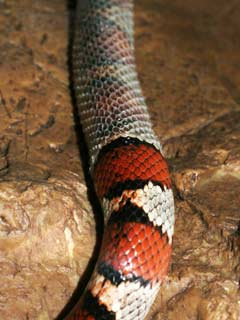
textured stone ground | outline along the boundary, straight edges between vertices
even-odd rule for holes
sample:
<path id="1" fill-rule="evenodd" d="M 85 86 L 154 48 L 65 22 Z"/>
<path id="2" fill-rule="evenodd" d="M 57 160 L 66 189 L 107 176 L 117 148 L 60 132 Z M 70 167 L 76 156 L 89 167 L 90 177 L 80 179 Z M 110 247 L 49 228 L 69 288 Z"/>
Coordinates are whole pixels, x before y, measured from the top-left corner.
<path id="1" fill-rule="evenodd" d="M 164 150 L 170 164 L 176 199 L 176 223 L 172 264 L 170 272 L 148 319 L 238 320 L 240 316 L 239 278 L 240 270 L 239 262 L 240 152 L 240 19 L 240 5 L 238 1 L 180 1 L 136 0 L 136 52 L 139 74 L 156 132 L 164 143 Z M 80 279 L 85 280 L 84 271 L 93 252 L 95 240 L 95 220 L 88 200 L 85 180 L 80 159 L 86 157 L 71 97 L 68 60 L 69 56 L 68 46 L 72 5 L 68 9 L 65 1 L 2 1 L 0 3 L 0 215 L 0 319 L 23 320 L 27 319 L 54 320 L 70 299 Z"/>

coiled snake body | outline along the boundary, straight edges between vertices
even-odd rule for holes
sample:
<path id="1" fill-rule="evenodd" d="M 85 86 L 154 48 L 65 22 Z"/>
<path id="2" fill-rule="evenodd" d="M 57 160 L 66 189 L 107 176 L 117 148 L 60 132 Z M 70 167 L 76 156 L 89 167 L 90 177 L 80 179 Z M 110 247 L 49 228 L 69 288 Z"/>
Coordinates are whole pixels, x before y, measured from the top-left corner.
<path id="1" fill-rule="evenodd" d="M 138 81 L 135 66 L 133 32 L 133 2 L 129 0 L 90 0 L 79 1 L 73 52 L 73 68 L 75 89 L 80 116 L 90 155 L 91 173 L 103 210 L 106 224 L 101 252 L 96 268 L 85 293 L 81 307 L 76 307 L 67 320 L 85 319 L 89 320 L 98 319 L 138 320 L 144 319 L 159 289 L 162 280 L 167 272 L 170 259 L 174 220 L 174 206 L 170 180 L 167 165 L 161 153 L 161 146 L 153 131 L 146 105 Z"/>

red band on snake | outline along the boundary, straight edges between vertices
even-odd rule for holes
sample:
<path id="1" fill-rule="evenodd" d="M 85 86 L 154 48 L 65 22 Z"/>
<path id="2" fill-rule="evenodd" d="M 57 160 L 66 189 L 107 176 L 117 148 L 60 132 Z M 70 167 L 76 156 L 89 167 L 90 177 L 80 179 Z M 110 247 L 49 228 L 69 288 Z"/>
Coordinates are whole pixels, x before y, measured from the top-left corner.
<path id="1" fill-rule="evenodd" d="M 90 156 L 91 173 L 102 207 L 106 224 L 101 251 L 95 270 L 81 302 L 67 318 L 69 320 L 92 320 L 96 319 L 141 320 L 145 318 L 167 273 L 170 261 L 174 223 L 174 205 L 170 179 L 167 164 L 161 153 L 161 145 L 154 133 L 145 102 L 142 95 L 135 68 L 133 32 L 133 2 L 125 0 L 89 0 L 79 2 L 75 31 L 73 54 L 73 66 L 75 90 L 80 117 Z"/>

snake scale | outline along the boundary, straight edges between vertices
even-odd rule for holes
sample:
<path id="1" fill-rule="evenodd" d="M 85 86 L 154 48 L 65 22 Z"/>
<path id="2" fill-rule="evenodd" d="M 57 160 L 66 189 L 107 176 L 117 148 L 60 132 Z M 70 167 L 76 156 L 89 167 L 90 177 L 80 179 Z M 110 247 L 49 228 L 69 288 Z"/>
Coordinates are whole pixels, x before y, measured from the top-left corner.
<path id="1" fill-rule="evenodd" d="M 161 145 L 153 131 L 150 119 L 137 76 L 134 55 L 133 22 L 133 0 L 83 0 L 78 2 L 73 49 L 73 70 L 75 91 L 81 122 L 89 150 L 91 175 L 104 212 L 105 228 L 101 252 L 94 272 L 81 302 L 66 319 L 71 320 L 104 320 L 139 320 L 145 318 L 157 294 L 162 281 L 168 270 L 172 248 L 172 239 L 174 228 L 174 202 L 168 168 L 161 152 Z"/>

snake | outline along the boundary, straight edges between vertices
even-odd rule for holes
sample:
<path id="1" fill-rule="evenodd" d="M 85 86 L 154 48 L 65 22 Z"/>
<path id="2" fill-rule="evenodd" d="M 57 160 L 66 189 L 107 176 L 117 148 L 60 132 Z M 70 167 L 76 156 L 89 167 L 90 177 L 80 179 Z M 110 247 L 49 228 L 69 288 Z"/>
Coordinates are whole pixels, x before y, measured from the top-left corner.
<path id="1" fill-rule="evenodd" d="M 81 301 L 65 319 L 70 320 L 140 320 L 145 319 L 165 277 L 168 272 L 171 257 L 174 228 L 174 201 L 172 187 L 167 163 L 163 156 L 162 146 L 153 130 L 150 117 L 138 78 L 134 53 L 134 27 L 133 22 L 134 4 L 132 0 L 81 0 L 77 4 L 72 56 L 74 89 L 78 111 L 89 153 L 89 169 L 103 212 L 105 225 L 102 244 L 97 263 Z"/>

